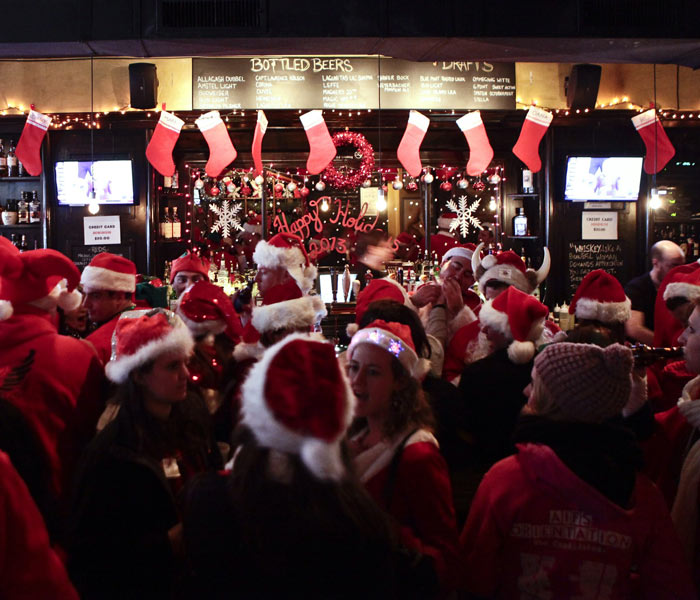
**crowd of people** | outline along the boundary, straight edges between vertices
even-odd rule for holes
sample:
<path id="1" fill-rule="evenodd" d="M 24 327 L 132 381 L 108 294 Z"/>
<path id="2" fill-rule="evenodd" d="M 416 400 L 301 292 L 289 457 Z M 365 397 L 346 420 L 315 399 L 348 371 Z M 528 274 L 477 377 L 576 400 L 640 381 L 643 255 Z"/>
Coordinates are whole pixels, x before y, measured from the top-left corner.
<path id="1" fill-rule="evenodd" d="M 249 260 L 256 265 L 259 298 L 229 297 L 209 280 L 209 260 L 189 251 L 173 262 L 169 281 L 179 298 L 172 311 L 136 300 L 137 268 L 128 258 L 101 252 L 81 272 L 67 257 L 51 249 L 22 252 L 0 236 L 0 529 L 0 598 L 86 598 L 601 598 L 693 599 L 700 583 L 700 443 L 700 263 L 687 264 L 680 248 L 664 240 L 651 249 L 652 271 L 624 286 L 605 270 L 592 271 L 582 281 L 570 305 L 577 327 L 561 332 L 534 293 L 549 273 L 549 251 L 535 270 L 512 251 L 484 254 L 484 245 L 440 241 L 440 273 L 410 293 L 384 270 L 391 246 L 374 232 L 357 243 L 364 273 L 353 292 L 356 310 L 345 351 L 320 333 L 327 307 L 313 289 L 318 272 L 299 237 L 281 232 L 256 244 Z M 684 347 L 683 358 L 663 359 L 628 342 Z"/>

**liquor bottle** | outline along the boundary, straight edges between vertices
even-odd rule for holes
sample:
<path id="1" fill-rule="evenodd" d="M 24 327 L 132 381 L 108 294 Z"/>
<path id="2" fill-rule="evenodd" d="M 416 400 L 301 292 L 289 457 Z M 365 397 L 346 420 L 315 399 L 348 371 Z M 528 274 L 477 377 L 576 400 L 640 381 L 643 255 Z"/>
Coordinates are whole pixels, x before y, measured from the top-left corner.
<path id="1" fill-rule="evenodd" d="M 349 302 L 349 298 L 351 287 L 352 280 L 348 264 L 345 264 L 342 282 L 343 288 L 343 302 Z"/>
<path id="2" fill-rule="evenodd" d="M 396 278 L 399 285 L 403 286 L 404 284 L 404 272 L 402 267 L 398 267 L 397 271 L 397 275 Z"/>
<path id="3" fill-rule="evenodd" d="M 229 282 L 229 273 L 226 267 L 225 257 L 222 257 L 220 263 L 220 267 L 217 273 L 217 283 L 222 287 Z"/>
<path id="4" fill-rule="evenodd" d="M 532 171 L 528 169 L 523 169 L 522 174 L 522 192 L 525 194 L 529 194 L 534 193 L 534 189 L 533 176 Z"/>
<path id="5" fill-rule="evenodd" d="M 39 223 L 41 220 L 41 208 L 37 191 L 32 191 L 29 196 L 29 223 Z"/>
<path id="6" fill-rule="evenodd" d="M 176 169 L 171 179 L 171 188 L 175 190 L 179 188 L 179 175 L 177 171 Z"/>
<path id="7" fill-rule="evenodd" d="M 216 282 L 216 274 L 217 274 L 215 262 L 212 256 L 212 260 L 210 262 L 208 276 L 209 274 L 209 280 L 212 284 Z"/>
<path id="8" fill-rule="evenodd" d="M 29 250 L 29 245 L 26 236 L 26 234 L 22 234 L 21 237 L 19 245 L 17 246 L 20 251 L 20 252 L 24 252 L 28 250 Z"/>
<path id="9" fill-rule="evenodd" d="M 173 229 L 171 220 L 168 214 L 168 207 L 165 207 L 164 211 L 163 216 L 160 223 L 160 233 L 162 238 L 167 239 L 172 238 Z"/>
<path id="10" fill-rule="evenodd" d="M 11 139 L 8 153 L 6 159 L 8 175 L 10 177 L 16 177 L 19 175 L 18 164 L 18 160 L 15 153 L 15 147 L 14 143 Z"/>
<path id="11" fill-rule="evenodd" d="M 528 259 L 525 249 L 524 242 L 521 248 L 520 257 L 523 262 L 524 265 L 527 265 Z"/>
<path id="12" fill-rule="evenodd" d="M 15 233 L 11 233 L 10 240 L 11 243 L 16 247 L 18 247 L 18 242 L 17 237 Z"/>
<path id="13" fill-rule="evenodd" d="M 33 249 L 36 250 L 38 249 L 38 240 L 36 239 L 34 239 L 33 245 Z"/>
<path id="14" fill-rule="evenodd" d="M 7 156 L 4 146 L 4 143 L 2 139 L 0 139 L 0 177 L 8 177 Z"/>
<path id="15" fill-rule="evenodd" d="M 525 214 L 523 206 L 516 208 L 516 215 L 512 218 L 513 228 L 513 236 L 523 236 L 527 235 L 527 230 L 528 220 Z"/>
<path id="16" fill-rule="evenodd" d="M 172 223 L 172 238 L 181 238 L 181 232 L 182 230 L 181 225 L 181 221 L 177 213 L 177 206 L 172 206 L 172 218 L 171 216 Z"/>
<path id="17" fill-rule="evenodd" d="M 27 199 L 27 192 L 22 192 L 21 194 L 22 196 L 18 203 L 18 218 L 17 222 L 20 224 L 29 224 L 29 203 Z"/>
<path id="18" fill-rule="evenodd" d="M 163 187 L 164 189 L 173 187 L 172 186 L 172 177 L 170 176 L 164 176 L 163 181 Z"/>
<path id="19" fill-rule="evenodd" d="M 648 366 L 662 360 L 671 359 L 682 358 L 684 354 L 684 347 L 652 347 L 641 343 L 630 345 L 632 351 L 636 367 Z"/>

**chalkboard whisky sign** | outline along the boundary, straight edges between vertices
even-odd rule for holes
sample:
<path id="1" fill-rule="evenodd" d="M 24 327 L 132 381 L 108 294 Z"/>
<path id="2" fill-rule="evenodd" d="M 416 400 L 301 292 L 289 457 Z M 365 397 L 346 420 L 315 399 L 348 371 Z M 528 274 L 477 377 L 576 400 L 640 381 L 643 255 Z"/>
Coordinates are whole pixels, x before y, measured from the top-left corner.
<path id="1" fill-rule="evenodd" d="M 192 58 L 192 77 L 193 109 L 374 109 L 515 109 L 515 64 L 479 62 L 414 62 L 405 60 L 345 57 L 287 57 L 219 58 Z"/>
<path id="2" fill-rule="evenodd" d="M 133 244 L 119 244 L 117 245 L 75 245 L 71 247 L 71 259 L 76 265 L 81 272 L 97 254 L 104 252 L 108 252 L 133 260 Z"/>
<path id="3" fill-rule="evenodd" d="M 623 250 L 621 242 L 617 241 L 603 242 L 573 241 L 568 244 L 568 296 L 572 297 L 581 281 L 590 271 L 597 269 L 603 269 L 625 284 L 625 274 Z"/>

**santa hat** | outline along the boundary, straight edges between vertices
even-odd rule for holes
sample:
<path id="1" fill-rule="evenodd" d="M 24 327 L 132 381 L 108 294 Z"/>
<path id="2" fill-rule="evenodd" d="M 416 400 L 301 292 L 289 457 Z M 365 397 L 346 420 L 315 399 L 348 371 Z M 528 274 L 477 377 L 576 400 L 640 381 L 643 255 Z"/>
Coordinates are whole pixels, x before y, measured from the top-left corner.
<path id="1" fill-rule="evenodd" d="M 252 212 L 248 217 L 246 221 L 243 225 L 243 230 L 251 234 L 262 235 L 262 222 L 260 216 Z"/>
<path id="2" fill-rule="evenodd" d="M 380 279 L 374 279 L 357 295 L 356 310 L 356 316 L 355 323 L 348 324 L 346 328 L 346 333 L 351 337 L 358 331 L 361 320 L 371 303 L 381 300 L 392 300 L 409 307 L 413 309 L 414 307 L 404 287 L 394 280 L 389 278 L 382 278 Z"/>
<path id="3" fill-rule="evenodd" d="M 208 282 L 210 262 L 208 259 L 189 250 L 173 261 L 170 276 L 170 283 L 172 283 L 178 273 L 184 271 L 198 273 L 202 275 Z"/>
<path id="4" fill-rule="evenodd" d="M 473 254 L 476 249 L 476 245 L 472 243 L 467 243 L 467 244 L 456 246 L 450 249 L 443 255 L 442 259 L 442 263 L 444 263 L 449 259 L 456 256 L 468 260 L 471 266 Z"/>
<path id="5" fill-rule="evenodd" d="M 453 220 L 457 218 L 457 214 L 453 212 L 444 212 L 439 215 L 437 221 L 439 229 L 444 230 L 449 230 L 451 224 Z"/>
<path id="6" fill-rule="evenodd" d="M 418 380 L 422 381 L 430 369 L 430 360 L 417 356 L 409 325 L 377 319 L 364 328 L 359 330 L 352 338 L 346 355 L 351 358 L 354 348 L 361 344 L 372 344 L 382 348 L 394 356 L 402 365 L 411 376 Z"/>
<path id="7" fill-rule="evenodd" d="M 135 264 L 130 260 L 121 256 L 105 252 L 96 255 L 84 269 L 80 281 L 85 287 L 96 289 L 112 291 L 135 292 L 137 270 Z"/>
<path id="8" fill-rule="evenodd" d="M 121 385 L 127 381 L 131 371 L 166 353 L 175 352 L 184 357 L 188 357 L 195 345 L 190 331 L 175 313 L 158 307 L 158 309 L 129 311 L 123 313 L 117 322 L 112 341 L 112 356 L 105 369 L 108 380 Z"/>
<path id="9" fill-rule="evenodd" d="M 515 287 L 511 286 L 492 300 L 487 301 L 481 309 L 479 317 L 482 327 L 487 326 L 499 332 L 512 341 L 508 348 L 508 357 L 513 363 L 522 364 L 529 362 L 535 356 L 536 344 L 544 333 L 544 322 L 549 313 L 548 308 L 532 296 L 519 290 Z"/>
<path id="10" fill-rule="evenodd" d="M 498 254 L 488 255 L 481 260 L 480 256 L 483 243 L 477 246 L 472 257 L 472 266 L 473 272 L 478 281 L 480 288 L 483 292 L 488 281 L 496 280 L 517 288 L 527 293 L 532 293 L 547 276 L 549 271 L 551 260 L 547 247 L 543 247 L 544 256 L 542 264 L 538 270 L 527 268 L 520 257 L 514 252 L 509 250 Z"/>
<path id="11" fill-rule="evenodd" d="M 678 297 L 686 298 L 690 301 L 694 301 L 700 298 L 700 270 L 696 262 L 686 265 L 682 265 L 671 270 L 664 280 L 665 288 L 663 292 L 663 300 L 665 301 L 671 298 Z"/>
<path id="12" fill-rule="evenodd" d="M 9 319 L 13 313 L 13 306 L 28 304 L 47 311 L 59 306 L 68 312 L 79 307 L 82 301 L 82 295 L 77 290 L 80 278 L 80 273 L 76 266 L 64 255 L 57 251 L 50 249 L 33 250 L 22 253 L 6 238 L 0 236 L 0 320 Z"/>
<path id="13" fill-rule="evenodd" d="M 597 269 L 587 274 L 579 284 L 569 309 L 569 313 L 573 314 L 580 319 L 596 320 L 605 323 L 623 323 L 629 319 L 631 314 L 631 301 L 626 295 L 622 286 L 616 278 L 602 269 Z"/>
<path id="14" fill-rule="evenodd" d="M 403 231 L 396 237 L 396 241 L 401 244 L 406 245 L 412 245 L 417 244 L 416 236 L 409 233 L 405 231 Z"/>
<path id="15" fill-rule="evenodd" d="M 217 335 L 225 332 L 230 339 L 237 343 L 242 334 L 242 325 L 230 299 L 221 288 L 207 281 L 200 281 L 189 287 L 178 301 L 177 312 L 194 337 L 200 337 L 208 334 Z"/>
<path id="16" fill-rule="evenodd" d="M 256 330 L 261 333 L 283 329 L 291 329 L 310 328 L 327 315 L 325 304 L 319 295 L 304 295 L 294 281 L 290 280 L 287 283 L 275 286 L 266 292 L 263 299 L 263 305 L 253 308 L 252 323 Z"/>
<path id="17" fill-rule="evenodd" d="M 354 413 L 354 396 L 344 371 L 338 363 L 333 345 L 303 334 L 292 334 L 269 348 L 260 360 L 251 369 L 242 387 L 241 415 L 243 423 L 251 430 L 259 445 L 279 451 L 298 455 L 303 463 L 316 478 L 340 480 L 345 473 L 341 453 L 341 442 Z"/>
<path id="18" fill-rule="evenodd" d="M 253 254 L 253 259 L 257 266 L 269 268 L 285 267 L 305 295 L 312 287 L 317 274 L 316 267 L 311 264 L 301 238 L 295 235 L 287 233 L 278 233 L 268 241 L 260 241 L 257 245 Z"/>

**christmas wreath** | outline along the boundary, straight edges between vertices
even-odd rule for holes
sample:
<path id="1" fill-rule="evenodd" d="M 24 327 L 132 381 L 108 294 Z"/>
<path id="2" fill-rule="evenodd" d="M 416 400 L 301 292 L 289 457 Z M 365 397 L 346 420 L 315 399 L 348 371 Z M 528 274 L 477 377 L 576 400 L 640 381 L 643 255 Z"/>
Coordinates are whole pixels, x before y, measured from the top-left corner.
<path id="1" fill-rule="evenodd" d="M 338 132 L 332 136 L 333 143 L 337 147 L 347 145 L 351 145 L 356 148 L 355 154 L 361 161 L 359 167 L 355 169 L 350 169 L 342 173 L 330 164 L 324 171 L 322 175 L 323 179 L 336 189 L 354 189 L 360 186 L 365 180 L 369 179 L 374 168 L 374 156 L 373 147 L 362 134 L 354 132 Z"/>

